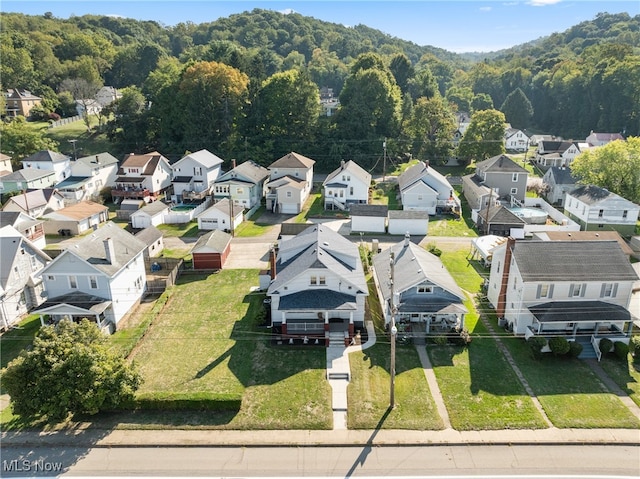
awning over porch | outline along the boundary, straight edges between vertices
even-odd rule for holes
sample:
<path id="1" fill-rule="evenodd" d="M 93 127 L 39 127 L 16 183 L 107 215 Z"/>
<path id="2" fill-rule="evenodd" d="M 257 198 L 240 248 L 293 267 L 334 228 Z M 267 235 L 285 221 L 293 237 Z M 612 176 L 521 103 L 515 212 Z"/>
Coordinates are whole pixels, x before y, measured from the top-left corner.
<path id="1" fill-rule="evenodd" d="M 308 290 L 290 294 L 280 298 L 279 309 L 283 311 L 299 311 L 310 310 L 314 311 L 323 310 L 331 310 L 354 311 L 358 309 L 355 296 L 350 295 L 326 289 L 319 289 L 315 290 Z"/>
<path id="2" fill-rule="evenodd" d="M 632 320 L 632 315 L 626 308 L 613 304 L 601 301 L 558 301 L 539 304 L 528 308 L 534 317 L 541 323 L 578 323 L 613 322 L 626 322 Z"/>
<path id="3" fill-rule="evenodd" d="M 86 315 L 90 318 L 99 316 L 101 314 L 111 306 L 112 302 L 103 298 L 79 292 L 77 293 L 71 293 L 47 300 L 36 310 L 31 312 L 39 315 L 74 316 L 79 316 Z"/>

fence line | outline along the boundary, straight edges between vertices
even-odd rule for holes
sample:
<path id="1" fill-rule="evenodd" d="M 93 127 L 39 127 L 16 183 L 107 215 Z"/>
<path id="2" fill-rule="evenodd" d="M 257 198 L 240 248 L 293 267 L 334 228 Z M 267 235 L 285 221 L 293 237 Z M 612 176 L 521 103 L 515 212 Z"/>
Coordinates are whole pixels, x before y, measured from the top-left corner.
<path id="1" fill-rule="evenodd" d="M 51 122 L 48 127 L 49 129 L 64 125 L 78 121 L 79 121 L 83 118 L 79 115 L 74 115 L 76 116 L 61 119 L 56 121 Z"/>

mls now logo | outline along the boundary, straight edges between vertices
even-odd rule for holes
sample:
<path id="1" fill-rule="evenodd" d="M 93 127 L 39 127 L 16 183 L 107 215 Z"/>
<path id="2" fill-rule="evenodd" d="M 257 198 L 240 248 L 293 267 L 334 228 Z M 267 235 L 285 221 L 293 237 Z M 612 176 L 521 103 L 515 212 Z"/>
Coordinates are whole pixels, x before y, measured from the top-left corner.
<path id="1" fill-rule="evenodd" d="M 2 466 L 2 473 L 15 472 L 13 473 L 19 472 L 42 473 L 42 472 L 51 473 L 62 472 L 62 462 L 47 462 L 42 459 L 38 460 L 31 460 L 23 459 L 25 460 L 14 459 L 9 461 L 3 459 Z"/>

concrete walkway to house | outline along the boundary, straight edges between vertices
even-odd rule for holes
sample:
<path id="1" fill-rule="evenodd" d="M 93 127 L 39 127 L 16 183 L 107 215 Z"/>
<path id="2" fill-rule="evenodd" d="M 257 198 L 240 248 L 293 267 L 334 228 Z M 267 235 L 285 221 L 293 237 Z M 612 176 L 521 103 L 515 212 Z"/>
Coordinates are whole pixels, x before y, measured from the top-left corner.
<path id="1" fill-rule="evenodd" d="M 338 345 L 332 345 L 326 348 L 327 366 L 327 378 L 332 389 L 333 430 L 347 430 L 347 389 L 350 378 L 350 374 L 349 353 L 363 350 L 373 346 L 376 342 L 375 330 L 372 322 L 368 321 L 366 324 L 368 339 L 364 344 L 345 347 Z"/>
<path id="2" fill-rule="evenodd" d="M 425 375 L 430 391 L 435 403 L 437 411 L 441 418 L 445 429 L 451 429 L 451 424 L 447 409 L 436 379 L 434 371 L 425 347 L 422 345 L 415 345 L 416 349 Z"/>

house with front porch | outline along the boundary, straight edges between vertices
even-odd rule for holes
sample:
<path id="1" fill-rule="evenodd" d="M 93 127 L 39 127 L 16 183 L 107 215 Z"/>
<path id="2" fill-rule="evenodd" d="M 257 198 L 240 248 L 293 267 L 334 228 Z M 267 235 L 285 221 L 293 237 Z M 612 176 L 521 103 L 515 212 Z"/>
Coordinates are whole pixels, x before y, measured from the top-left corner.
<path id="1" fill-rule="evenodd" d="M 579 154 L 592 148 L 592 146 L 586 142 L 570 141 L 557 141 L 543 141 L 539 143 L 536 151 L 535 160 L 536 164 L 543 169 L 553 167 L 568 167 Z"/>
<path id="2" fill-rule="evenodd" d="M 564 214 L 581 225 L 581 230 L 616 230 L 623 236 L 631 236 L 635 233 L 636 223 L 640 214 L 640 206 L 618 195 L 598 186 L 590 185 L 583 185 L 567 193 L 564 206 Z"/>
<path id="3" fill-rule="evenodd" d="M 223 160 L 214 154 L 205 149 L 193 153 L 187 154 L 175 163 L 171 165 L 172 171 L 172 177 L 174 200 L 175 202 L 196 201 L 203 200 L 210 192 L 211 188 L 219 176 L 221 171 Z"/>
<path id="4" fill-rule="evenodd" d="M 364 329 L 365 300 L 368 295 L 368 289 L 357 245 L 324 225 L 316 224 L 309 227 L 291 239 L 281 241 L 277 254 L 272 250 L 271 259 L 271 280 L 266 293 L 270 301 L 272 327 L 274 332 L 284 338 L 305 338 L 327 344 L 331 333 L 337 333 L 346 343 L 360 330 Z"/>
<path id="5" fill-rule="evenodd" d="M 526 189 L 528 178 L 528 171 L 506 155 L 498 155 L 477 163 L 475 174 L 463 176 L 463 191 L 472 209 L 485 207 L 489 202 L 489 198 L 493 195 L 499 198 L 509 200 L 514 199 L 522 203 L 526 195 Z M 477 193 L 479 187 L 485 187 L 481 190 L 487 193 Z"/>
<path id="6" fill-rule="evenodd" d="M 271 211 L 286 214 L 296 214 L 300 213 L 311 192 L 313 184 L 313 166 L 316 161 L 294 152 L 290 152 L 268 166 L 269 174 L 269 181 L 266 186 L 266 208 Z"/>
<path id="7" fill-rule="evenodd" d="M 592 344 L 597 351 L 596 345 L 601 338 L 606 337 L 612 340 L 628 342 L 635 317 L 628 309 L 634 283 L 638 277 L 617 241 L 555 241 L 515 240 L 511 237 L 507 242 L 494 249 L 487 293 L 487 297 L 502 324 L 515 335 L 527 339 L 533 336 L 563 336 L 570 340 L 580 341 L 586 349 Z"/>
<path id="8" fill-rule="evenodd" d="M 350 205 L 355 204 L 368 204 L 369 198 L 369 188 L 371 184 L 371 176 L 368 172 L 351 160 L 346 162 L 342 159 L 340 167 L 329 174 L 323 183 L 324 209 L 338 209 L 342 210 L 349 209 Z"/>
<path id="9" fill-rule="evenodd" d="M 265 183 L 269 177 L 269 171 L 265 168 L 250 160 L 237 165 L 235 160 L 232 160 L 232 169 L 229 171 L 220 175 L 214 185 L 213 191 L 214 200 L 218 201 L 225 198 L 232 198 L 236 203 L 240 204 L 246 209 L 251 210 L 259 206 L 265 194 Z"/>
<path id="10" fill-rule="evenodd" d="M 428 161 L 421 161 L 405 170 L 398 178 L 399 191 L 403 210 L 411 210 L 426 211 L 431 215 L 446 212 L 451 212 L 455 214 L 461 214 L 460 202 L 452 186 L 446 178 L 429 165 Z"/>
<path id="11" fill-rule="evenodd" d="M 2 256 L 0 263 L 0 329 L 5 330 L 15 324 L 32 309 L 44 302 L 42 281 L 38 274 L 51 259 L 48 255 L 11 225 L 0 227 L 0 249 Z"/>
<path id="12" fill-rule="evenodd" d="M 39 314 L 42 324 L 54 323 L 64 318 L 79 320 L 86 318 L 95 321 L 101 329 L 112 332 L 116 329 L 119 321 L 141 300 L 146 288 L 146 274 L 143 253 L 147 245 L 114 223 L 109 222 L 64 250 L 40 272 L 48 299 L 33 313 Z"/>
<path id="13" fill-rule="evenodd" d="M 508 151 L 520 152 L 524 152 L 528 150 L 530 142 L 529 136 L 521 130 L 514 128 L 510 127 L 506 128 L 504 137 L 505 139 L 505 149 Z"/>
<path id="14" fill-rule="evenodd" d="M 392 320 L 392 314 L 395 309 L 395 321 L 398 331 L 416 336 L 425 335 L 441 335 L 464 329 L 465 315 L 469 312 L 463 303 L 465 295 L 438 257 L 411 241 L 409 235 L 405 235 L 404 240 L 381 252 L 373 257 L 373 276 L 383 312 L 385 325 L 389 326 Z"/>
<path id="15" fill-rule="evenodd" d="M 148 199 L 148 197 L 156 198 L 167 190 L 171 185 L 172 172 L 171 167 L 167 158 L 157 152 L 152 152 L 147 154 L 136 154 L 132 153 L 126 156 L 117 173 L 116 184 L 111 193 L 117 203 L 123 199 Z"/>

